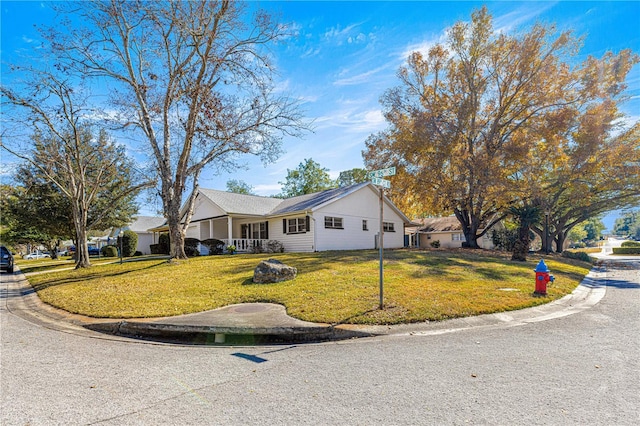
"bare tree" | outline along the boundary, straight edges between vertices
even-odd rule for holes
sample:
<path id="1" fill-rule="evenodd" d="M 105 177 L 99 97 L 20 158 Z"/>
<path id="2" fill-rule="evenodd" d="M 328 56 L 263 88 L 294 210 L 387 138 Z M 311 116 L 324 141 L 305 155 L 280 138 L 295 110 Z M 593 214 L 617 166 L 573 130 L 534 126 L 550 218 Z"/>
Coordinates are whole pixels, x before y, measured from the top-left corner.
<path id="1" fill-rule="evenodd" d="M 172 258 L 185 258 L 184 245 L 185 233 L 191 219 L 200 175 L 206 165 L 223 171 L 237 166 L 241 154 L 255 154 L 265 162 L 274 160 L 280 152 L 282 135 L 298 135 L 305 129 L 297 101 L 275 90 L 273 67 L 267 49 L 268 45 L 288 36 L 285 27 L 274 21 L 265 12 L 257 12 L 249 25 L 244 3 L 229 1 L 170 1 L 112 0 L 74 3 L 63 8 L 62 12 L 82 17 L 83 27 L 71 27 L 65 32 L 50 29 L 49 38 L 61 63 L 84 73 L 111 83 L 111 102 L 117 108 L 126 127 L 143 134 L 153 158 L 159 181 L 159 189 L 170 234 Z M 191 192 L 183 206 L 183 194 L 188 188 Z"/>
<path id="2" fill-rule="evenodd" d="M 149 181 L 133 184 L 132 163 L 125 155 L 123 147 L 114 144 L 103 129 L 96 136 L 92 124 L 87 118 L 92 111 L 86 109 L 86 98 L 81 84 L 60 79 L 53 73 L 28 68 L 20 70 L 31 78 L 22 85 L 14 81 L 12 87 L 0 86 L 6 120 L 17 125 L 13 130 L 26 127 L 26 131 L 31 133 L 27 149 L 19 148 L 19 144 L 11 137 L 16 134 L 10 130 L 3 133 L 0 145 L 6 150 L 29 163 L 48 181 L 54 184 L 70 201 L 77 242 L 76 268 L 90 267 L 87 243 L 87 231 L 98 224 L 115 209 L 121 206 L 121 201 L 132 198 L 143 188 L 149 186 Z M 101 207 L 99 212 L 95 208 L 98 203 Z"/>

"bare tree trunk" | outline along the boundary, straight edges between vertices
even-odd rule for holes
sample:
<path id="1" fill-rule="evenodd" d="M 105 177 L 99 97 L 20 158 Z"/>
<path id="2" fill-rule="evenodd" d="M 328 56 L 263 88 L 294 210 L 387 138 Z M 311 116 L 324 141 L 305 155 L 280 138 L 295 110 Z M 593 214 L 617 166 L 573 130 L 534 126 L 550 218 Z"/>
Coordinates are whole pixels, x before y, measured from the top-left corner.
<path id="1" fill-rule="evenodd" d="M 529 229 L 528 224 L 519 226 L 519 235 L 518 239 L 515 244 L 512 252 L 512 256 L 511 260 L 518 261 L 526 261 L 530 243 Z"/>
<path id="2" fill-rule="evenodd" d="M 556 245 L 556 252 L 558 253 L 562 253 L 564 249 L 564 245 L 566 240 L 566 235 L 564 231 L 558 231 L 556 235 L 554 240 Z"/>
<path id="3" fill-rule="evenodd" d="M 185 259 L 187 258 L 186 254 L 184 250 L 184 242 L 185 236 L 178 218 L 177 222 L 172 224 L 173 220 L 168 220 L 170 241 L 170 254 L 171 258 L 180 259 Z"/>
<path id="4" fill-rule="evenodd" d="M 462 246 L 466 248 L 476 249 L 480 248 L 477 241 L 477 233 L 479 226 L 476 220 L 467 216 L 469 216 L 467 212 L 457 209 L 455 209 L 454 213 L 461 224 L 463 232 L 465 236 L 465 241 Z"/>
<path id="5" fill-rule="evenodd" d="M 76 245 L 76 269 L 83 268 L 87 268 L 91 266 L 88 250 L 86 225 L 87 219 L 87 211 L 74 203 L 72 211 L 73 211 L 73 217 L 77 240 Z"/>

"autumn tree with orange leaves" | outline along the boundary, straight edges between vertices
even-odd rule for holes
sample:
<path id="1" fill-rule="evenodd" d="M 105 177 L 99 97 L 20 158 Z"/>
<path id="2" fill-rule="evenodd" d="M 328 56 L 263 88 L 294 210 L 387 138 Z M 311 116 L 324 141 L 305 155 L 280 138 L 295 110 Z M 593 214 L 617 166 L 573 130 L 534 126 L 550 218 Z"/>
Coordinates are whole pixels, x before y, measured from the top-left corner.
<path id="1" fill-rule="evenodd" d="M 504 218 L 513 207 L 533 203 L 548 211 L 558 231 L 553 237 L 559 242 L 571 226 L 602 210 L 593 208 L 609 196 L 608 211 L 639 199 L 638 173 L 626 175 L 618 156 L 626 151 L 627 162 L 635 162 L 640 153 L 637 130 L 623 127 L 618 105 L 625 100 L 625 78 L 639 57 L 628 50 L 606 54 L 600 59 L 590 57 L 582 63 L 573 65 L 581 41 L 568 31 L 557 34 L 553 26 L 537 24 L 526 32 L 511 35 L 495 32 L 487 7 L 473 12 L 471 22 L 458 22 L 448 32 L 446 41 L 431 48 L 426 55 L 414 51 L 397 74 L 402 84 L 387 91 L 381 98 L 388 129 L 369 137 L 363 154 L 367 167 L 371 169 L 395 165 L 398 171 L 390 197 L 410 214 L 454 214 L 461 223 L 468 247 L 478 248 L 477 240 L 496 222 Z"/>

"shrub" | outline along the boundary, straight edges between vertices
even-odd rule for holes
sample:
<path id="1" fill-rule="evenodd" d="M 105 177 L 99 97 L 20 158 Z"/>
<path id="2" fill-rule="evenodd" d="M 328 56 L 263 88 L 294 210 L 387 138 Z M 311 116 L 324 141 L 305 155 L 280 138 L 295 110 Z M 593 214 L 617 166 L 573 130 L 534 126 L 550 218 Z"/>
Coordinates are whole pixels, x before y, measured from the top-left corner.
<path id="1" fill-rule="evenodd" d="M 269 240 L 267 243 L 267 252 L 272 253 L 283 253 L 284 251 L 284 246 L 282 242 L 275 240 Z"/>
<path id="2" fill-rule="evenodd" d="M 134 256 L 141 256 L 144 254 L 140 251 L 136 251 L 134 254 Z"/>
<path id="3" fill-rule="evenodd" d="M 251 253 L 256 254 L 262 253 L 265 251 L 260 241 L 254 241 L 251 248 Z"/>
<path id="4" fill-rule="evenodd" d="M 170 252 L 170 238 L 168 233 L 163 233 L 159 235 L 158 245 L 159 247 L 159 252 L 154 254 L 163 254 L 168 255 Z"/>
<path id="5" fill-rule="evenodd" d="M 636 241 L 624 241 L 621 245 L 621 247 L 625 248 L 629 247 L 634 248 L 640 248 L 640 242 Z"/>
<path id="6" fill-rule="evenodd" d="M 207 247 L 209 251 L 209 255 L 217 255 L 222 254 L 224 250 L 225 244 L 223 241 L 216 239 L 207 239 L 202 241 L 201 240 L 201 244 L 206 247 Z"/>
<path id="7" fill-rule="evenodd" d="M 159 244 L 151 244 L 150 246 L 150 250 L 151 254 L 167 254 L 162 252 L 162 246 Z"/>
<path id="8" fill-rule="evenodd" d="M 129 257 L 133 256 L 136 250 L 138 241 L 138 237 L 136 233 L 129 230 L 125 230 L 121 238 L 119 235 L 117 245 L 122 248 L 123 253 L 122 254 L 123 257 Z M 120 240 L 122 238 L 122 246 Z"/>
<path id="9" fill-rule="evenodd" d="M 116 246 L 112 245 L 106 245 L 108 246 L 103 246 L 100 251 L 101 251 L 101 255 L 105 257 L 117 257 L 118 255 L 118 250 Z"/>
<path id="10" fill-rule="evenodd" d="M 518 240 L 518 230 L 513 230 L 506 229 L 502 230 L 492 230 L 491 237 L 494 247 L 498 250 L 509 251 L 509 252 L 513 251 L 515 245 Z"/>
<path id="11" fill-rule="evenodd" d="M 438 248 L 442 245 L 441 244 L 439 240 L 435 240 L 430 243 L 430 246 L 434 248 Z"/>
<path id="12" fill-rule="evenodd" d="M 613 254 L 623 255 L 626 254 L 636 255 L 640 255 L 640 247 L 615 247 L 611 250 L 613 250 Z"/>
<path id="13" fill-rule="evenodd" d="M 200 253 L 198 249 L 198 245 L 201 244 L 199 240 L 195 238 L 185 238 L 184 243 L 184 248 L 185 254 L 189 257 L 195 257 L 200 255 Z"/>
<path id="14" fill-rule="evenodd" d="M 562 256 L 567 258 L 580 260 L 586 262 L 592 263 L 593 259 L 589 256 L 589 254 L 583 251 L 577 251 L 573 252 L 569 251 L 562 251 Z"/>

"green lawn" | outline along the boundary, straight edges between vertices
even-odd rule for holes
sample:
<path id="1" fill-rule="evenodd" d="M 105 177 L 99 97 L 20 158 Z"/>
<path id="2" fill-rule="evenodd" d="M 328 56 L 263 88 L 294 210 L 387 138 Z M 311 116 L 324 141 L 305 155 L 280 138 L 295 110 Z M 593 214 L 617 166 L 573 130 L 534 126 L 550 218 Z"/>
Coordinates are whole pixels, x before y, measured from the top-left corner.
<path id="1" fill-rule="evenodd" d="M 377 251 L 361 251 L 256 255 L 232 255 L 199 257 L 173 264 L 163 260 L 145 260 L 96 266 L 85 270 L 71 270 L 31 275 L 28 279 L 44 302 L 68 311 L 96 317 L 125 318 L 169 316 L 204 311 L 231 304 L 247 302 L 270 302 L 285 305 L 289 315 L 303 320 L 328 323 L 391 324 L 435 320 L 517 309 L 542 304 L 561 297 L 573 291 L 590 269 L 591 264 L 558 257 L 548 257 L 546 263 L 557 279 L 549 288 L 547 297 L 537 297 L 532 294 L 535 286 L 534 269 L 541 257 L 535 255 L 526 263 L 510 261 L 507 256 L 480 251 L 458 250 L 409 251 L 408 250 L 385 251 L 385 310 L 379 311 L 379 272 Z M 274 284 L 252 284 L 253 270 L 261 260 L 270 256 L 299 269 L 295 280 Z"/>
<path id="2" fill-rule="evenodd" d="M 48 258 L 40 259 L 27 260 L 16 257 L 15 262 L 23 273 L 28 274 L 32 273 L 65 269 L 71 268 L 75 268 L 75 262 L 71 256 L 64 256 L 57 259 L 52 259 Z M 95 265 L 114 262 L 117 258 L 95 257 L 90 260 Z"/>

